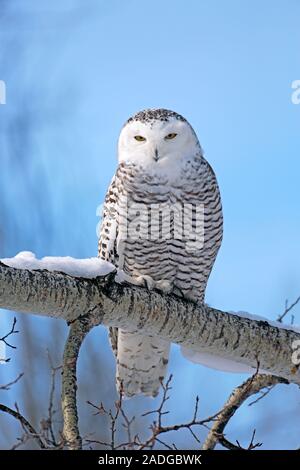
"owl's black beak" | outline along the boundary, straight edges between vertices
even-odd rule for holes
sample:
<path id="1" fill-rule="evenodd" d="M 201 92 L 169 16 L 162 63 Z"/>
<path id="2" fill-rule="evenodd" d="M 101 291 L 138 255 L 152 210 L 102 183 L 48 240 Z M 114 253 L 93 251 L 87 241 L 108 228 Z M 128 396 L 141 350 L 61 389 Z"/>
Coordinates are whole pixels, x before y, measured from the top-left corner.
<path id="1" fill-rule="evenodd" d="M 159 157 L 158 151 L 159 150 L 155 149 L 154 158 L 155 161 L 158 161 Z"/>

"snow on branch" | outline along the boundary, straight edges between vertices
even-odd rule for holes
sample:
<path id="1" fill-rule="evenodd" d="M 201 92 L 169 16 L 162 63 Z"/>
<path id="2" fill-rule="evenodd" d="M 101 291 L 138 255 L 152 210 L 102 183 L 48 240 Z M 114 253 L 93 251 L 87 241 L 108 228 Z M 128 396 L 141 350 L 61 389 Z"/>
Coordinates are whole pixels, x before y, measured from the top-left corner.
<path id="1" fill-rule="evenodd" d="M 70 323 L 83 318 L 88 319 L 89 327 L 100 324 L 117 327 L 138 329 L 142 333 L 160 337 L 183 346 L 185 355 L 192 360 L 211 363 L 212 357 L 221 362 L 236 363 L 254 371 L 259 363 L 259 370 L 285 379 L 300 385 L 299 357 L 300 339 L 300 330 L 295 327 L 269 321 L 260 317 L 252 317 L 226 312 L 204 305 L 197 305 L 179 297 L 120 282 L 122 277 L 112 265 L 95 258 L 88 260 L 74 260 L 70 258 L 45 258 L 39 261 L 32 254 L 24 253 L 13 259 L 7 259 L 0 261 L 0 307 L 21 312 L 33 313 L 63 319 Z"/>

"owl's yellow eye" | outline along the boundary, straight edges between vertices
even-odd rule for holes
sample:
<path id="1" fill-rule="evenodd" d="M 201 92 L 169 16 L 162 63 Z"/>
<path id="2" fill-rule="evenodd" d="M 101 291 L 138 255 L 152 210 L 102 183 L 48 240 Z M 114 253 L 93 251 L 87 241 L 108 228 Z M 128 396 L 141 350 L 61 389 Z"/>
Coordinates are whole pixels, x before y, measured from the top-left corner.
<path id="1" fill-rule="evenodd" d="M 171 133 L 165 136 L 165 138 L 166 140 L 170 140 L 175 138 L 177 135 L 176 133 Z"/>
<path id="2" fill-rule="evenodd" d="M 134 135 L 135 140 L 140 141 L 138 142 L 146 141 L 146 138 L 140 135 L 136 135 L 135 137 Z"/>

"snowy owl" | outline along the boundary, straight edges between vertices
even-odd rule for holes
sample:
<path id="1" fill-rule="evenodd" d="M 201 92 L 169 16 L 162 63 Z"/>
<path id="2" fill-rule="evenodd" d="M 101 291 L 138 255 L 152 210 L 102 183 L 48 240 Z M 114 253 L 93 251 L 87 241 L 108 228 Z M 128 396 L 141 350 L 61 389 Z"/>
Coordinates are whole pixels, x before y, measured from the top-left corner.
<path id="1" fill-rule="evenodd" d="M 214 172 L 206 160 L 194 130 L 185 118 L 175 112 L 164 109 L 149 109 L 137 113 L 126 122 L 120 133 L 118 144 L 118 166 L 107 193 L 105 200 L 99 243 L 99 257 L 116 265 L 135 283 L 184 297 L 194 302 L 203 302 L 207 282 L 222 240 L 223 217 L 219 188 Z M 110 328 L 110 340 L 116 357 L 117 367 L 116 376 L 117 386 L 128 397 L 141 393 L 151 396 L 156 396 L 167 369 L 170 344 L 158 337 L 141 335 L 139 331 Z"/>

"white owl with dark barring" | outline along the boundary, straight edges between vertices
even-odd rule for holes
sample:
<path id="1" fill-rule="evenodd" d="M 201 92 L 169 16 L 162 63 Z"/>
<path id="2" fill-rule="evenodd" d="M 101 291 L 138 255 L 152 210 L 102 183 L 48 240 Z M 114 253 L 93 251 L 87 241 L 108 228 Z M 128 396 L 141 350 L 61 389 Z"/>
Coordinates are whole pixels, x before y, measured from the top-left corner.
<path id="1" fill-rule="evenodd" d="M 99 244 L 99 257 L 112 263 L 123 271 L 133 283 L 143 285 L 187 298 L 194 302 L 203 302 L 207 282 L 222 240 L 223 222 L 220 192 L 214 172 L 204 156 L 195 132 L 185 118 L 175 112 L 163 109 L 151 109 L 138 112 L 126 122 L 120 134 L 118 145 L 118 168 L 106 195 Z M 110 338 L 117 362 L 116 378 L 118 387 L 128 397 L 141 393 L 155 397 L 159 390 L 161 381 L 165 376 L 168 362 L 170 343 L 153 336 L 142 336 L 138 330 L 128 330 L 110 328 Z"/>

